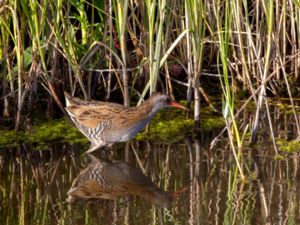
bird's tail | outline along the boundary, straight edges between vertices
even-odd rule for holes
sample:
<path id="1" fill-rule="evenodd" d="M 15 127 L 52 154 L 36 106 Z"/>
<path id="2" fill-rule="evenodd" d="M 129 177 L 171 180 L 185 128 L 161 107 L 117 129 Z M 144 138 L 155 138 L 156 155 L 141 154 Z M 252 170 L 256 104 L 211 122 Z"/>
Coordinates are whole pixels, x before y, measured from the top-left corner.
<path id="1" fill-rule="evenodd" d="M 84 102 L 82 99 L 75 97 L 71 96 L 69 93 L 65 92 L 64 91 L 66 103 L 66 107 L 67 107 L 71 105 L 83 105 L 81 104 L 85 105 L 87 103 L 84 103 L 88 100 L 84 100 Z"/>
<path id="2" fill-rule="evenodd" d="M 74 104 L 74 102 L 72 98 L 73 98 L 70 94 L 65 91 L 64 93 L 66 102 L 66 107 L 67 107 Z"/>

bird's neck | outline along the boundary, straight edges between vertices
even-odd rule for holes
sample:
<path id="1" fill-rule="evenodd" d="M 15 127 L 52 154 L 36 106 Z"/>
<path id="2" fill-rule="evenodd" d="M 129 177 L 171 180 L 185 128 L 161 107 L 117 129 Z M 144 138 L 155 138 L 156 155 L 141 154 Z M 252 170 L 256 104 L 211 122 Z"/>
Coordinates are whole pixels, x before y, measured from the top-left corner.
<path id="1" fill-rule="evenodd" d="M 140 111 L 141 113 L 146 115 L 151 118 L 161 109 L 160 105 L 156 104 L 153 101 L 149 100 L 150 101 L 146 101 L 139 106 L 140 107 Z"/>

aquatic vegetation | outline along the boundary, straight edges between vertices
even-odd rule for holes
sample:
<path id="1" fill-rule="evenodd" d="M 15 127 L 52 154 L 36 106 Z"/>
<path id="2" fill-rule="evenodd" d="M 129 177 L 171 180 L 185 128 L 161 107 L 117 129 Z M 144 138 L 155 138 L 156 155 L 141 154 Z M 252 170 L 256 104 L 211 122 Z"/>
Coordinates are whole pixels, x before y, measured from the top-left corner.
<path id="1" fill-rule="evenodd" d="M 87 144 L 88 140 L 70 123 L 65 119 L 59 119 L 57 120 L 53 120 L 45 122 L 39 122 L 33 125 L 33 132 L 25 131 L 21 131 L 9 130 L 11 131 L 4 130 L 0 130 L 0 137 L 1 135 L 0 143 L 0 147 L 15 147 L 22 143 L 26 144 L 35 145 L 39 149 L 43 149 L 42 146 L 52 142 L 59 142 L 78 143 Z"/>
<path id="2" fill-rule="evenodd" d="M 152 140 L 161 141 L 169 143 L 173 143 L 182 140 L 185 136 L 193 134 L 194 128 L 194 119 L 185 119 L 185 112 L 178 110 L 166 110 L 159 113 L 153 120 L 148 129 L 141 133 L 139 133 L 135 139 L 138 140 Z M 200 128 L 201 132 L 205 132 L 213 130 L 224 126 L 224 119 L 219 115 L 214 115 L 209 107 L 203 107 L 201 113 L 201 117 Z"/>
<path id="3" fill-rule="evenodd" d="M 280 139 L 276 139 L 276 143 L 277 143 L 279 147 L 279 151 L 280 150 L 284 152 L 289 153 L 299 152 L 300 150 L 300 142 L 297 140 L 288 141 L 286 140 Z"/>
<path id="4" fill-rule="evenodd" d="M 274 156 L 274 159 L 278 161 L 285 159 L 285 157 L 281 155 L 278 154 Z"/>
<path id="5" fill-rule="evenodd" d="M 69 122 L 64 118 L 60 119 L 52 120 L 44 122 L 38 121 L 34 123 L 32 133 L 26 131 L 4 130 L 0 130 L 0 147 L 15 147 L 22 143 L 27 144 L 34 145 L 36 149 L 42 149 L 48 143 L 54 142 L 78 144 L 89 144 L 89 140 L 82 135 L 75 126 Z M 194 123 L 193 119 L 185 119 L 185 111 L 173 109 L 168 109 L 157 114 L 149 126 L 149 129 L 139 133 L 135 139 L 136 140 L 150 140 L 165 141 L 169 143 L 180 141 L 187 135 L 191 135 L 194 130 Z M 223 118 L 217 115 L 212 115 L 210 108 L 203 108 L 201 124 L 201 131 L 209 131 L 223 126 L 224 124 Z"/>
<path id="6" fill-rule="evenodd" d="M 22 142 L 22 139 L 20 135 L 21 132 L 18 132 L 14 130 L 8 130 L 10 131 L 4 130 L 0 130 L 0 137 L 1 135 L 0 142 L 0 147 L 16 147 L 21 140 Z"/>
<path id="7" fill-rule="evenodd" d="M 187 135 L 188 135 L 192 134 L 193 130 L 194 120 L 190 119 L 177 118 L 173 120 L 164 120 L 156 123 L 154 122 L 150 124 L 149 129 L 141 133 L 139 133 L 135 139 L 138 140 L 147 140 L 164 141 L 170 143 L 172 143 L 177 142 L 181 140 Z"/>
<path id="8" fill-rule="evenodd" d="M 300 137 L 299 104 L 294 96 L 299 96 L 300 46 L 299 38 L 300 10 L 299 1 L 231 1 L 227 0 L 213 1 L 194 0 L 182 1 L 151 0 L 139 1 L 63 1 L 0 0 L 0 72 L 1 81 L 0 104 L 0 127 L 7 125 L 15 130 L 0 129 L 0 147 L 17 147 L 24 144 L 29 151 L 1 151 L 0 164 L 0 197 L 1 201 L 0 218 L 1 224 L 70 224 L 119 223 L 154 224 L 158 222 L 165 224 L 196 223 L 209 221 L 213 223 L 240 224 L 286 221 L 292 224 L 299 217 L 298 206 L 299 192 L 294 190 L 297 186 L 299 141 L 277 140 L 276 135 L 289 139 Z M 97 204 L 95 216 L 86 207 L 79 207 L 80 214 L 64 203 L 66 191 L 83 159 L 63 154 L 61 160 L 49 161 L 48 152 L 30 151 L 48 149 L 53 144 L 60 152 L 62 143 L 72 143 L 88 145 L 89 141 L 66 119 L 61 119 L 37 121 L 36 117 L 61 118 L 64 111 L 63 90 L 88 99 L 98 99 L 130 105 L 142 101 L 156 91 L 162 91 L 177 99 L 186 99 L 191 111 L 188 119 L 182 111 L 166 110 L 158 114 L 145 130 L 139 133 L 135 140 L 150 140 L 163 147 L 166 142 L 176 144 L 166 149 L 153 149 L 150 154 L 143 154 L 144 148 L 134 152 L 138 164 L 155 181 L 166 189 L 174 191 L 185 186 L 188 193 L 176 199 L 176 203 L 170 211 L 150 209 L 136 201 L 120 204 L 115 200 L 112 208 Z M 182 144 L 186 135 L 193 136 L 195 130 L 203 133 L 224 128 L 214 140 L 223 139 L 200 147 L 199 142 Z M 22 130 L 25 117 L 33 121 L 32 132 Z M 256 152 L 243 150 L 249 139 Z M 114 145 L 114 149 L 123 150 L 125 143 Z M 126 159 L 134 162 L 126 150 Z M 40 162 L 43 153 L 47 163 Z M 209 105 L 220 110 L 213 110 L 203 105 Z M 113 220 L 106 221 L 113 213 Z M 146 221 L 150 214 L 153 220 Z M 128 146 L 134 148 L 141 145 Z"/>

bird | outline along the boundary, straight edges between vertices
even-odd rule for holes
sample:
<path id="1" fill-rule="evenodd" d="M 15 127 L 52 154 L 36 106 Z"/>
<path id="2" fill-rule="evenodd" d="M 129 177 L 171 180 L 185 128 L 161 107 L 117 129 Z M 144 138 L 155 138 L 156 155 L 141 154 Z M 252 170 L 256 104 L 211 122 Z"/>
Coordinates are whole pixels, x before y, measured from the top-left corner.
<path id="1" fill-rule="evenodd" d="M 90 100 L 82 100 L 79 98 L 73 97 L 65 91 L 66 106 L 65 108 L 71 119 L 82 134 L 84 135 L 90 140 L 91 144 L 90 148 L 85 153 L 90 153 L 104 146 L 110 146 L 116 142 L 125 142 L 135 137 L 138 132 L 145 128 L 146 125 L 150 122 L 157 112 L 164 108 L 173 107 L 188 110 L 186 107 L 171 99 L 168 95 L 160 93 L 155 94 L 138 106 L 126 106 L 115 103 Z"/>
<path id="2" fill-rule="evenodd" d="M 133 166 L 125 162 L 116 160 L 102 159 L 98 158 L 91 154 L 87 154 L 91 161 L 86 168 L 81 171 L 74 180 L 71 187 L 68 192 L 67 202 L 75 204 L 76 203 L 83 203 L 89 201 L 95 201 L 100 199 L 111 200 L 123 197 L 132 196 L 136 195 L 150 202 L 159 207 L 168 207 L 174 198 L 171 192 L 163 191 L 154 184 L 149 177 L 145 176 L 140 169 Z"/>

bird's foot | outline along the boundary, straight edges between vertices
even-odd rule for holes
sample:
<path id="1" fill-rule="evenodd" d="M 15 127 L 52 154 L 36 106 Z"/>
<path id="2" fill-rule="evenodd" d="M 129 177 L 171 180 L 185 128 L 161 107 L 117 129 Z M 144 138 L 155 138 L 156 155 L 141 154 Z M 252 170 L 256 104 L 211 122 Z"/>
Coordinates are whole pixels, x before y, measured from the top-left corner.
<path id="1" fill-rule="evenodd" d="M 94 144 L 91 144 L 90 148 L 85 152 L 85 154 L 89 154 L 93 152 L 99 148 L 102 147 Z"/>

